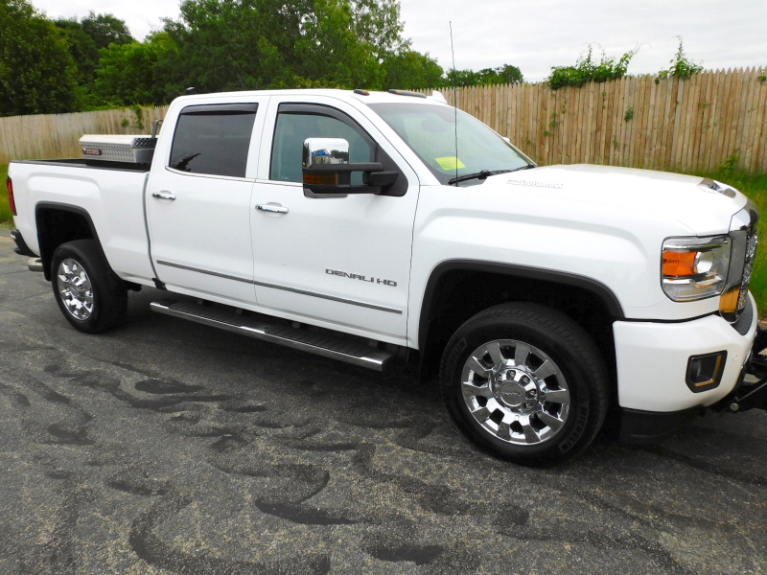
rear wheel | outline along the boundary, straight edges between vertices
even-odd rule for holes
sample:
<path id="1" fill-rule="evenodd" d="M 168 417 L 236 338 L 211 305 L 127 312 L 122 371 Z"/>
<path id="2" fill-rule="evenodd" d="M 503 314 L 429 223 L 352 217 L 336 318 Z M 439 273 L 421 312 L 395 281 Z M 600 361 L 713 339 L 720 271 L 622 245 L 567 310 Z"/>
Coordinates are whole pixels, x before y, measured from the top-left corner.
<path id="1" fill-rule="evenodd" d="M 54 251 L 51 267 L 51 274 L 54 296 L 65 318 L 78 330 L 87 333 L 99 333 L 115 327 L 124 317 L 127 307 L 127 290 L 124 283 L 109 267 L 94 240 L 78 240 L 62 244 Z"/>
<path id="2" fill-rule="evenodd" d="M 568 317 L 554 310 L 536 304 L 520 303 L 499 305 L 479 313 L 462 325 L 449 341 L 442 359 L 441 372 L 442 392 L 451 415 L 465 434 L 481 446 L 506 459 L 526 464 L 549 464 L 563 461 L 575 456 L 589 445 L 602 427 L 608 406 L 608 384 L 604 363 L 593 341 L 584 330 Z"/>

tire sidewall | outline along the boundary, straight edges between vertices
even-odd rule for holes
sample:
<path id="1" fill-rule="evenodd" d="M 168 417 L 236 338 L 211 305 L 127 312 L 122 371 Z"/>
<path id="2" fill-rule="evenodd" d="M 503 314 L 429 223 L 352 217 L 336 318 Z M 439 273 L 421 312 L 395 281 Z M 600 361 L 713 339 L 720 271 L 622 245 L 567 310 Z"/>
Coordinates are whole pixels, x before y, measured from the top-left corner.
<path id="1" fill-rule="evenodd" d="M 94 262 L 92 256 L 82 249 L 79 240 L 59 246 L 54 253 L 51 263 L 51 276 L 54 294 L 57 303 L 64 316 L 70 324 L 78 330 L 87 333 L 96 333 L 102 331 L 106 328 L 108 310 L 105 309 L 105 303 L 110 300 L 109 295 L 111 291 L 110 279 L 107 275 L 108 270 Z M 79 320 L 70 313 L 63 302 L 59 292 L 58 279 L 58 269 L 61 262 L 66 259 L 71 259 L 77 262 L 87 274 L 90 281 L 93 293 L 93 311 L 87 319 Z"/>
<path id="2" fill-rule="evenodd" d="M 504 458 L 522 462 L 526 460 L 541 462 L 553 462 L 568 459 L 583 450 L 592 440 L 597 431 L 593 427 L 601 427 L 603 416 L 594 416 L 599 407 L 594 404 L 596 398 L 588 383 L 591 374 L 586 373 L 578 357 L 558 338 L 534 323 L 520 319 L 502 319 L 490 317 L 474 322 L 468 322 L 456 332 L 447 347 L 448 351 L 443 364 L 442 391 L 450 413 L 458 424 L 479 445 Z M 461 383 L 464 364 L 472 352 L 488 342 L 503 339 L 512 339 L 533 345 L 548 355 L 563 373 L 568 385 L 571 401 L 568 419 L 560 432 L 553 438 L 540 444 L 527 446 L 511 444 L 495 437 L 481 426 L 470 413 L 463 398 Z"/>

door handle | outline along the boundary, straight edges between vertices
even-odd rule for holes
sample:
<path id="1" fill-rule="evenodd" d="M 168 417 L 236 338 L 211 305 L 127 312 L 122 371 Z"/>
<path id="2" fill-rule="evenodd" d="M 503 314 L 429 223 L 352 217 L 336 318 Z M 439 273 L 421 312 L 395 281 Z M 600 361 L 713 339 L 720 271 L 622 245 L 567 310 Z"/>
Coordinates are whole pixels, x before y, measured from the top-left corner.
<path id="1" fill-rule="evenodd" d="M 260 211 L 271 213 L 282 214 L 286 214 L 290 211 L 288 208 L 276 203 L 269 203 L 267 204 L 260 204 L 256 205 L 256 209 Z"/>
<path id="2" fill-rule="evenodd" d="M 156 192 L 152 193 L 152 196 L 157 199 L 168 200 L 172 201 L 176 199 L 175 195 L 169 192 L 165 191 L 161 192 Z"/>

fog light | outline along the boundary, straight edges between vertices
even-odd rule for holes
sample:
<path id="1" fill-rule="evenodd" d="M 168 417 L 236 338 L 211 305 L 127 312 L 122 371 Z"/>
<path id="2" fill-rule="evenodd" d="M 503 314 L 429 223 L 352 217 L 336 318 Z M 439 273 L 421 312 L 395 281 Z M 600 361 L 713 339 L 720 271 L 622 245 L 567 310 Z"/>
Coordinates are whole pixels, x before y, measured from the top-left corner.
<path id="1" fill-rule="evenodd" d="M 726 362 L 727 354 L 726 350 L 721 352 L 690 357 L 687 368 L 686 382 L 691 391 L 697 393 L 716 388 L 720 384 Z"/>

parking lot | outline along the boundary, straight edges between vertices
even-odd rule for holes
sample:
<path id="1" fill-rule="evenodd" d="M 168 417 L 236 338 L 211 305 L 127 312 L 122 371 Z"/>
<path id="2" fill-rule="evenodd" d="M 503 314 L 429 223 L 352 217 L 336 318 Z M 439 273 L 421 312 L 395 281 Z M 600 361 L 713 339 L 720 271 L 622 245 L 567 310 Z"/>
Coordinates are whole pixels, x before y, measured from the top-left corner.
<path id="1" fill-rule="evenodd" d="M 707 416 L 654 448 L 629 449 L 602 438 L 578 460 L 563 467 L 539 470 L 502 463 L 477 450 L 455 430 L 434 388 L 403 374 L 383 375 L 149 312 L 149 304 L 160 293 L 150 289 L 131 294 L 126 324 L 109 334 L 91 337 L 73 330 L 62 316 L 41 273 L 28 272 L 25 258 L 14 255 L 7 230 L 0 233 L 0 574 L 315 574 L 430 574 L 675 573 L 728 574 L 767 573 L 767 411 Z"/>

